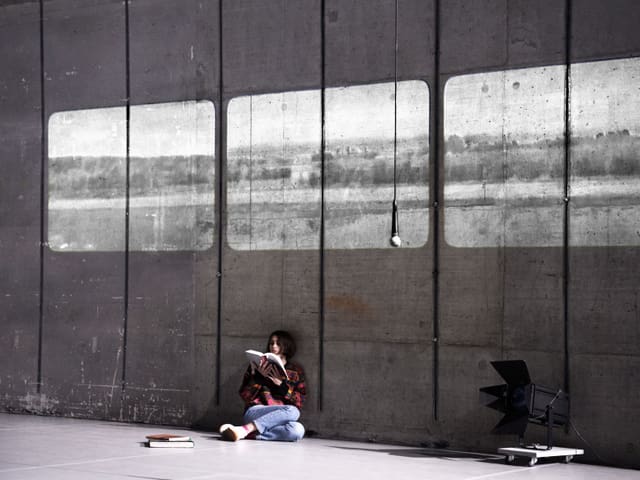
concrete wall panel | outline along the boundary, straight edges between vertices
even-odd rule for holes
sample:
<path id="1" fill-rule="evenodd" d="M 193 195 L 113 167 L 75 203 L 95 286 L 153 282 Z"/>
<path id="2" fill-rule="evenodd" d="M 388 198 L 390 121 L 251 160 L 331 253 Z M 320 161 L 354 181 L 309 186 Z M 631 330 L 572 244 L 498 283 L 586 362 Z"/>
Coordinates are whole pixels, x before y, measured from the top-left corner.
<path id="1" fill-rule="evenodd" d="M 504 293 L 504 323 L 502 327 L 503 347 L 509 349 L 552 352 L 560 354 L 564 348 L 564 333 L 562 283 L 563 277 L 561 272 L 562 254 L 560 249 L 532 249 L 516 253 L 509 250 L 505 252 L 506 270 L 514 273 L 505 278 Z M 562 376 L 555 379 L 562 385 Z"/>
<path id="2" fill-rule="evenodd" d="M 249 348 L 264 350 L 269 332 L 281 328 L 291 331 L 299 343 L 298 360 L 309 374 L 310 393 L 305 410 L 312 413 L 317 407 L 319 364 L 318 344 L 320 303 L 319 296 L 319 252 L 315 250 L 297 250 L 239 251 L 226 244 L 223 251 L 221 321 L 222 349 L 221 356 L 222 374 L 221 389 L 222 409 L 237 414 L 243 410 L 237 392 L 246 363 L 242 352 Z M 274 2 L 244 1 L 224 2 L 223 7 L 223 82 L 225 95 L 235 95 L 317 88 L 321 85 L 321 72 L 320 1 L 306 1 L 301 2 L 279 1 Z M 281 145 L 283 153 L 288 146 L 284 125 L 272 141 Z M 319 128 L 317 151 L 320 147 Z"/>
<path id="3" fill-rule="evenodd" d="M 0 17 L 0 64 L 12 67 L 0 69 L 0 157 L 4 172 L 0 179 L 0 323 L 4 331 L 0 339 L 0 380 L 7 410 L 19 411 L 26 407 L 37 391 L 38 367 L 40 276 L 40 227 L 41 143 L 42 136 L 40 98 L 39 14 L 37 4 L 6 7 Z"/>
<path id="4" fill-rule="evenodd" d="M 130 47 L 131 63 L 130 67 L 132 104 L 158 103 L 172 101 L 208 99 L 212 101 L 217 100 L 219 77 L 219 40 L 218 36 L 219 12 L 218 1 L 205 2 L 189 1 L 176 2 L 167 0 L 160 1 L 144 0 L 130 3 Z"/>
<path id="5" fill-rule="evenodd" d="M 499 349 L 501 339 L 502 314 L 504 307 L 504 300 L 500 294 L 501 280 L 500 269 L 504 262 L 503 253 L 498 250 L 474 250 L 465 255 L 459 250 L 442 248 L 440 287 L 441 292 L 440 307 L 441 319 L 440 324 L 441 340 L 444 344 L 485 346 Z M 482 282 L 477 281 L 477 275 L 482 275 Z"/>
<path id="6" fill-rule="evenodd" d="M 563 3 L 550 0 L 534 2 L 526 1 L 488 0 L 469 2 L 457 0 L 453 2 L 441 2 L 441 72 L 451 74 L 479 70 L 487 70 L 539 64 L 560 64 L 564 62 L 564 32 L 566 23 Z"/>
<path id="7" fill-rule="evenodd" d="M 635 214 L 638 209 L 637 195 L 624 193 L 619 184 L 637 184 L 637 173 L 629 177 L 598 173 L 585 176 L 581 169 L 589 160 L 603 169 L 608 153 L 635 166 L 634 154 L 628 155 L 619 150 L 627 138 L 609 134 L 614 128 L 606 129 L 608 144 L 589 143 L 591 129 L 601 125 L 606 118 L 607 123 L 636 131 L 635 113 L 628 114 L 624 106 L 636 104 L 635 95 L 631 94 L 628 100 L 619 101 L 617 91 L 635 90 L 638 81 L 634 71 L 636 59 L 629 61 L 630 69 L 621 69 L 619 63 L 612 62 L 610 67 L 601 71 L 602 62 L 574 69 L 572 114 L 571 165 L 571 195 L 569 213 L 569 270 L 568 313 L 569 353 L 568 370 L 572 399 L 572 412 L 576 427 L 593 445 L 595 461 L 638 467 L 638 445 L 630 431 L 637 428 L 633 412 L 639 409 L 636 371 L 640 340 L 638 300 L 640 296 L 640 275 L 637 267 L 639 260 L 635 236 L 622 233 L 635 223 L 624 218 L 625 211 Z M 640 53 L 640 37 L 634 32 L 640 13 L 635 2 L 618 0 L 611 2 L 578 0 L 572 3 L 572 25 L 571 60 L 577 62 L 608 57 L 637 57 Z M 588 104 L 608 106 L 606 115 L 590 109 Z M 600 116 L 592 121 L 577 114 L 586 107 L 588 116 Z M 619 69 L 628 72 L 622 83 L 616 74 Z M 597 249 L 590 245 L 590 238 L 596 239 Z M 605 91 L 599 85 L 609 85 L 610 92 Z M 604 189 L 607 193 L 598 195 L 598 189 Z"/>
<path id="8" fill-rule="evenodd" d="M 192 422 L 191 411 L 191 397 L 195 367 L 193 330 L 196 319 L 196 305 L 194 301 L 193 270 L 193 254 L 165 254 L 162 262 L 155 262 L 150 258 L 138 257 L 129 264 L 132 283 L 128 313 L 125 408 L 135 421 L 143 420 L 159 423 L 183 424 Z M 135 412 L 143 404 L 148 413 L 137 417 Z M 215 367 L 212 361 L 211 369 Z"/>
<path id="9" fill-rule="evenodd" d="M 473 442 L 497 445 L 498 439 L 488 434 L 500 418 L 478 403 L 478 388 L 503 383 L 489 363 L 495 359 L 524 359 L 532 375 L 536 372 L 554 388 L 564 388 L 563 252 L 561 248 L 532 248 L 537 243 L 528 241 L 525 249 L 518 232 L 531 229 L 542 244 L 557 247 L 562 241 L 542 240 L 560 238 L 562 211 L 562 175 L 551 176 L 549 191 L 552 206 L 547 210 L 543 202 L 527 204 L 527 200 L 517 196 L 523 187 L 511 184 L 509 168 L 514 168 L 515 143 L 510 143 L 515 137 L 522 143 L 507 98 L 521 84 L 505 79 L 502 113 L 490 118 L 502 126 L 502 146 L 495 155 L 495 163 L 502 164 L 502 179 L 495 180 L 504 197 L 473 201 L 462 200 L 454 205 L 448 205 L 445 196 L 444 225 L 455 226 L 446 219 L 457 211 L 477 211 L 480 227 L 468 224 L 469 231 L 482 233 L 498 224 L 499 233 L 494 248 L 477 248 L 454 247 L 446 242 L 448 231 L 444 232 L 445 242 L 441 245 L 439 296 L 440 347 L 439 357 L 440 411 L 443 430 L 449 433 L 451 442 L 474 448 Z M 442 4 L 441 71 L 446 80 L 448 74 L 480 70 L 488 71 L 540 64 L 551 65 L 564 62 L 564 5 L 556 2 L 487 2 L 447 2 Z M 470 90 L 458 97 L 445 95 L 444 111 L 452 110 L 449 102 L 465 102 L 464 94 L 476 98 L 483 93 Z M 442 167 L 446 179 L 451 177 L 448 163 L 453 147 L 448 147 Z M 444 131 L 445 141 L 453 134 L 460 135 L 460 131 Z M 530 137 L 544 137 L 542 132 L 530 131 Z M 536 438 L 537 432 L 527 429 L 527 437 Z M 468 237 L 463 243 L 471 246 L 476 241 Z M 549 101 L 542 90 L 539 102 Z M 493 111 L 489 101 L 485 112 Z M 516 108 L 528 108 L 516 103 Z M 531 119 L 538 114 L 530 112 Z"/>
<path id="10" fill-rule="evenodd" d="M 570 258 L 572 280 L 569 293 L 570 303 L 571 351 L 577 354 L 608 355 L 614 354 L 637 356 L 640 352 L 640 330 L 638 326 L 639 311 L 638 305 L 640 277 L 635 266 L 640 260 L 635 249 L 613 248 L 602 248 L 603 254 L 598 250 L 575 247 Z"/>
<path id="11" fill-rule="evenodd" d="M 640 48 L 638 44 L 637 25 L 640 20 L 640 13 L 635 2 L 631 0 L 614 0 L 610 1 L 594 0 L 573 0 L 572 4 L 571 43 L 571 57 L 574 62 L 591 60 L 604 57 L 623 57 L 640 55 Z"/>
<path id="12" fill-rule="evenodd" d="M 351 423 L 364 423 L 371 438 L 384 438 L 386 429 L 380 425 L 395 415 L 402 415 L 401 424 L 415 425 L 427 435 L 427 427 L 431 413 L 430 402 L 432 379 L 429 361 L 432 357 L 432 256 L 429 248 L 400 249 L 384 248 L 372 250 L 352 249 L 326 250 L 324 255 L 325 289 L 324 300 L 326 352 L 325 394 L 323 402 L 333 419 L 327 427 L 356 433 L 357 427 Z M 325 76 L 328 86 L 379 80 L 393 81 L 395 77 L 432 80 L 434 40 L 433 4 L 429 2 L 396 2 L 380 2 L 328 2 L 326 13 L 326 37 Z M 382 377 L 393 383 L 391 388 L 381 388 L 366 375 L 365 371 L 374 371 L 379 363 Z M 400 393 L 404 404 L 416 406 L 414 419 L 395 411 Z M 421 25 L 422 34 L 411 43 L 406 35 Z M 392 370 L 398 368 L 404 372 L 397 381 L 391 380 Z M 360 405 L 368 401 L 375 408 L 363 410 Z M 409 360 L 405 355 L 412 351 L 418 360 Z M 392 206 L 389 197 L 389 228 L 391 224 Z M 332 214 L 328 206 L 325 210 L 328 220 Z M 379 231 L 385 238 L 392 233 Z"/>
<path id="13" fill-rule="evenodd" d="M 432 379 L 432 352 L 421 343 L 385 342 L 354 340 L 328 340 L 325 344 L 326 353 L 325 408 L 320 425 L 322 434 L 373 441 L 383 441 L 390 438 L 390 431 L 395 430 L 394 437 L 399 441 L 432 440 L 435 427 L 432 423 L 432 403 L 429 389 Z"/>
<path id="14" fill-rule="evenodd" d="M 462 448 L 476 448 L 480 445 L 487 444 L 491 445 L 495 439 L 490 433 L 491 429 L 497 424 L 501 416 L 482 406 L 478 391 L 481 387 L 504 383 L 497 375 L 489 363 L 496 358 L 494 349 L 481 346 L 466 346 L 440 345 L 439 354 L 441 359 L 439 372 L 440 376 L 440 382 L 438 396 L 438 424 L 445 440 L 453 445 L 458 445 Z"/>
<path id="15" fill-rule="evenodd" d="M 78 416 L 120 418 L 120 394 L 122 375 L 124 319 L 124 288 L 125 260 L 124 253 L 62 253 L 47 249 L 44 258 L 43 300 L 45 306 L 43 314 L 42 391 L 52 404 L 52 413 L 68 412 Z M 125 9 L 120 1 L 62 1 L 44 3 L 44 29 L 45 109 L 47 121 L 53 112 L 125 105 L 126 98 Z M 88 208 L 79 201 L 77 209 Z M 125 213 L 122 209 L 121 219 L 124 227 Z M 107 235 L 119 235 L 107 231 Z"/>
<path id="16" fill-rule="evenodd" d="M 320 13 L 320 2 L 316 0 L 291 1 L 281 0 L 265 2 L 259 0 L 223 1 L 223 51 L 224 73 L 223 81 L 225 93 L 230 94 L 249 91 L 256 92 L 268 92 L 319 87 L 321 78 L 320 41 L 321 18 Z"/>
<path id="17" fill-rule="evenodd" d="M 134 245 L 129 255 L 128 272 L 129 276 L 126 381 L 124 404 L 125 417 L 137 421 L 176 424 L 203 422 L 215 398 L 217 313 L 217 239 L 212 231 L 204 240 L 210 247 L 197 251 L 165 251 L 165 244 L 159 244 L 154 251 L 141 252 Z M 217 101 L 219 95 L 218 2 L 156 2 L 144 1 L 131 3 L 129 35 L 131 66 L 130 75 L 131 103 L 137 105 L 199 100 Z M 142 146 L 130 155 L 133 163 L 139 155 L 161 163 L 165 156 L 186 157 L 203 153 L 190 145 L 179 145 L 180 141 L 198 143 L 198 137 L 216 129 L 215 114 L 205 117 L 211 123 L 202 125 L 203 120 L 194 107 L 181 107 L 179 103 L 173 103 L 165 117 L 156 117 L 170 136 L 173 114 L 177 123 L 184 119 L 182 127 L 194 131 L 169 143 L 168 151 L 160 152 L 152 145 Z M 171 221 L 172 209 L 178 211 L 176 217 L 190 214 L 183 205 L 172 206 L 164 200 L 165 196 L 180 195 L 181 189 L 190 188 L 201 193 L 198 185 L 163 185 L 161 192 L 152 189 L 142 192 L 162 205 L 145 213 L 130 216 L 130 231 L 133 235 L 146 229 L 149 215 L 167 220 L 154 231 L 159 237 L 182 233 Z M 144 134 L 144 126 L 132 118 L 131 141 L 138 143 L 134 136 Z M 212 179 L 206 185 L 210 198 L 214 199 L 215 183 Z M 197 209 L 195 232 L 205 223 Z M 183 108 L 189 109 L 187 115 L 177 113 Z M 208 152 L 212 157 L 215 150 L 213 143 Z M 196 234 L 187 232 L 187 241 Z M 154 172 L 145 172 L 147 177 L 152 177 Z M 215 208 L 213 204 L 202 208 Z"/>
<path id="18" fill-rule="evenodd" d="M 571 357 L 571 390 L 572 400 L 571 407 L 572 423 L 575 430 L 571 432 L 571 445 L 579 442 L 576 431 L 588 439 L 591 446 L 585 453 L 588 461 L 615 465 L 625 468 L 638 468 L 637 413 L 640 403 L 637 392 L 639 362 L 637 356 L 576 354 Z"/>
<path id="19" fill-rule="evenodd" d="M 359 0 L 351 2 L 330 1 L 326 3 L 325 21 L 327 42 L 326 47 L 325 80 L 327 85 L 332 86 L 393 79 L 397 61 L 398 77 L 416 79 L 433 73 L 434 25 L 434 6 L 432 1 L 422 2 L 413 0 L 397 1 L 397 13 L 395 3 L 382 0 L 370 1 Z M 394 56 L 396 44 L 396 13 L 397 15 L 397 36 L 398 56 Z"/>

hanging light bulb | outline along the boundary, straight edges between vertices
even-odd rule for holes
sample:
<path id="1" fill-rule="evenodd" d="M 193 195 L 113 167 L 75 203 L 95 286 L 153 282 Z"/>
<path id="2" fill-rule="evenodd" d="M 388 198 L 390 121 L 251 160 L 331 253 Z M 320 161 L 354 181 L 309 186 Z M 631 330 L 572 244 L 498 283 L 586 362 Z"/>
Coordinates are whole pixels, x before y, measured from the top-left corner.
<path id="1" fill-rule="evenodd" d="M 393 193 L 392 216 L 392 222 L 390 244 L 394 247 L 400 247 L 402 243 L 399 234 L 398 209 L 397 200 L 397 113 L 398 80 L 397 67 L 398 39 L 398 0 L 395 1 L 395 20 L 394 35 L 395 39 L 394 52 L 394 93 L 393 97 L 394 105 L 394 129 L 393 152 Z"/>
<path id="2" fill-rule="evenodd" d="M 398 210 L 397 202 L 394 198 L 393 202 L 392 213 L 392 223 L 390 243 L 393 247 L 400 247 L 402 243 L 399 233 Z"/>

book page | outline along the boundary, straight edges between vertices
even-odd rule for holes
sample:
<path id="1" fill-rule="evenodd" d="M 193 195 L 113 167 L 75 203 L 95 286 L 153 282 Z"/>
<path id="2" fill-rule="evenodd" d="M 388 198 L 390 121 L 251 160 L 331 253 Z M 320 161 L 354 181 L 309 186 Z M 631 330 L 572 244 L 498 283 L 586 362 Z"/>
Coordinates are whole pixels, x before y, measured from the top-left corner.
<path id="1" fill-rule="evenodd" d="M 288 380 L 288 375 L 285 368 L 284 364 L 280 358 L 276 355 L 270 352 L 264 353 L 254 350 L 250 349 L 245 351 L 245 355 L 249 361 L 249 362 L 259 366 L 263 358 L 272 363 L 278 366 L 281 371 Z"/>
<path id="2" fill-rule="evenodd" d="M 260 352 L 255 350 L 245 350 L 245 354 L 247 358 L 250 363 L 254 363 L 257 367 L 259 365 L 263 356 L 264 355 Z"/>

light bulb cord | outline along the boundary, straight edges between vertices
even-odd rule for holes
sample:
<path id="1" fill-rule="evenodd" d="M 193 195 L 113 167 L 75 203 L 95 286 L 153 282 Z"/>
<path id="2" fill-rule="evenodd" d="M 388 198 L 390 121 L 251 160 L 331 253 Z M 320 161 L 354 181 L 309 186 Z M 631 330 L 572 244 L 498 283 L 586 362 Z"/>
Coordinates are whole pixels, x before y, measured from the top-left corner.
<path id="1" fill-rule="evenodd" d="M 393 97 L 394 105 L 393 159 L 393 191 L 392 214 L 392 225 L 390 242 L 392 246 L 397 247 L 401 246 L 401 240 L 399 234 L 398 205 L 397 202 L 397 111 L 398 79 L 398 0 L 395 0 L 394 25 L 394 93 Z"/>

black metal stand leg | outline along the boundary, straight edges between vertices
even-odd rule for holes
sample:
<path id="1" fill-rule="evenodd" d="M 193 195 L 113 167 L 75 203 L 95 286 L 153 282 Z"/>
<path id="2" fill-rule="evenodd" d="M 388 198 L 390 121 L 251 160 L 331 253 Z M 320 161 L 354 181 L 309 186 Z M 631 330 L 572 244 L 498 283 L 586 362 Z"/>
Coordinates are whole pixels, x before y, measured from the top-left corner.
<path id="1" fill-rule="evenodd" d="M 552 433 L 553 425 L 553 408 L 550 404 L 546 408 L 547 435 L 547 450 L 552 449 L 553 445 Z"/>

